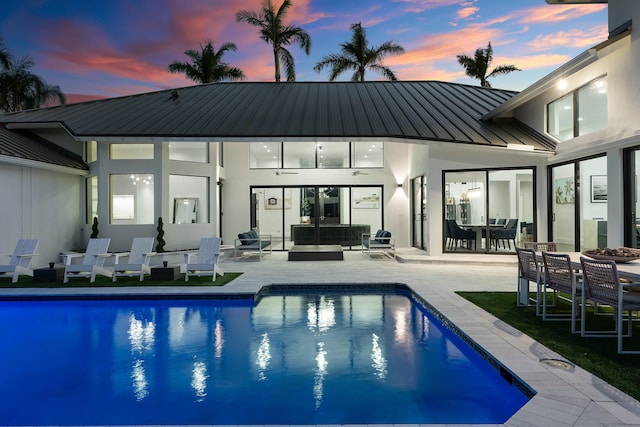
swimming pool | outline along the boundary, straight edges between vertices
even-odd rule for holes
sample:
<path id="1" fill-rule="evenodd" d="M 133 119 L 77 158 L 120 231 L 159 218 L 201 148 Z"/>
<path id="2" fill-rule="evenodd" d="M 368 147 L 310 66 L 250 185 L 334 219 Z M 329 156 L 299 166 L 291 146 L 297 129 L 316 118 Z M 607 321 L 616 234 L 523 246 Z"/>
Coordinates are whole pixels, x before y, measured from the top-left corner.
<path id="1" fill-rule="evenodd" d="M 405 291 L 350 292 L 326 290 L 302 293 L 274 290 L 256 300 L 203 300 L 17 301 L 0 303 L 0 412 L 2 425 L 301 424 L 503 423 L 529 400 L 528 395 L 468 345 Z"/>

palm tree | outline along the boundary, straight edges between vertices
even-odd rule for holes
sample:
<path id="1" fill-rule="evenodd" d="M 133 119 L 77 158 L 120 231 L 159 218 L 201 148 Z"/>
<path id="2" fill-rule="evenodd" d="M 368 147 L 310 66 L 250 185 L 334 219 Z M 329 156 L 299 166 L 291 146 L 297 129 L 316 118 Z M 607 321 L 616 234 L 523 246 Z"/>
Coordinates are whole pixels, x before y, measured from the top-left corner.
<path id="1" fill-rule="evenodd" d="M 227 63 L 222 61 L 223 55 L 228 51 L 237 51 L 236 45 L 232 43 L 224 43 L 216 53 L 212 40 L 206 40 L 204 46 L 200 44 L 200 50 L 186 50 L 184 54 L 191 58 L 191 62 L 185 62 L 175 61 L 168 65 L 168 70 L 172 73 L 183 73 L 188 78 L 196 82 L 203 84 L 228 80 L 240 80 L 246 78 L 241 69 L 234 67 L 230 67 Z"/>
<path id="2" fill-rule="evenodd" d="M 514 65 L 502 65 L 495 67 L 488 75 L 487 72 L 493 58 L 493 51 L 490 41 L 486 49 L 479 48 L 476 50 L 473 58 L 465 55 L 457 55 L 458 62 L 465 68 L 465 73 L 468 77 L 479 79 L 482 87 L 492 87 L 488 81 L 489 78 L 500 74 L 507 74 L 514 71 L 522 71 Z"/>
<path id="3" fill-rule="evenodd" d="M 0 38 L 0 64 L 4 70 L 9 67 L 11 57 L 11 53 L 9 51 L 6 47 L 1 37 Z"/>
<path id="4" fill-rule="evenodd" d="M 8 56 L 6 57 L 7 65 L 0 73 L 0 110 L 7 112 L 13 112 L 28 109 L 39 108 L 44 105 L 50 100 L 57 98 L 61 104 L 66 103 L 66 97 L 58 85 L 48 85 L 44 79 L 29 70 L 35 65 L 31 58 L 27 56 L 16 60 L 5 50 Z"/>
<path id="5" fill-rule="evenodd" d="M 296 43 L 309 55 L 311 46 L 311 39 L 308 33 L 300 27 L 289 25 L 285 25 L 283 21 L 286 15 L 287 11 L 291 6 L 291 0 L 284 0 L 280 7 L 276 12 L 275 5 L 269 0 L 263 0 L 261 11 L 257 12 L 246 10 L 239 11 L 236 15 L 237 22 L 245 22 L 251 25 L 259 28 L 261 39 L 272 45 L 274 58 L 275 70 L 275 82 L 281 81 L 281 60 L 288 81 L 295 81 L 295 66 L 292 54 L 287 50 L 286 46 Z"/>
<path id="6" fill-rule="evenodd" d="M 386 41 L 379 46 L 368 47 L 368 41 L 366 35 L 366 30 L 362 27 L 361 22 L 350 26 L 353 34 L 350 42 L 341 43 L 341 53 L 328 55 L 315 65 L 314 70 L 320 72 L 324 67 L 329 66 L 331 67 L 330 81 L 334 81 L 341 73 L 348 71 L 354 71 L 351 81 L 361 82 L 365 82 L 365 71 L 368 69 L 382 74 L 386 79 L 394 81 L 397 79 L 394 73 L 388 68 L 381 64 L 382 59 L 388 55 L 395 54 L 399 54 L 404 52 L 404 48 L 390 41 Z"/>

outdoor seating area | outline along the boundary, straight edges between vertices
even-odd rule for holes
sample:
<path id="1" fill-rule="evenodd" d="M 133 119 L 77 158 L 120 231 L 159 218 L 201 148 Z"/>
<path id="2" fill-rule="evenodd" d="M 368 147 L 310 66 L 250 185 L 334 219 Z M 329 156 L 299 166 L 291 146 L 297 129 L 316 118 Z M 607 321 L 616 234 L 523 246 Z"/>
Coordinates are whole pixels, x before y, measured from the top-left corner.
<path id="1" fill-rule="evenodd" d="M 518 265 L 517 306 L 535 306 L 536 315 L 541 316 L 543 320 L 561 320 L 570 321 L 571 333 L 580 333 L 580 337 L 616 337 L 618 354 L 640 354 L 640 349 L 624 349 L 623 338 L 632 337 L 634 320 L 639 318 L 633 314 L 640 312 L 640 267 L 625 263 L 619 264 L 614 260 L 588 258 L 580 253 L 556 253 L 557 245 L 553 242 L 528 242 L 525 248 L 516 247 Z M 596 315 L 608 315 L 607 306 L 612 313 L 610 330 L 593 330 L 589 328 L 587 312 L 589 306 Z M 568 302 L 571 308 L 570 312 L 551 312 L 550 309 L 555 307 L 560 299 Z M 530 283 L 535 285 L 535 293 L 530 292 Z"/>
<path id="2" fill-rule="evenodd" d="M 379 229 L 374 236 L 366 233 L 362 235 L 362 252 L 366 253 L 370 258 L 372 252 L 377 252 L 390 255 L 392 258 L 396 258 L 395 245 L 395 240 L 389 231 Z"/>
<path id="3" fill-rule="evenodd" d="M 238 234 L 238 238 L 234 242 L 234 257 L 238 258 L 238 254 L 253 253 L 258 253 L 261 260 L 263 254 L 272 252 L 272 236 L 267 234 L 259 235 L 254 229 L 246 232 Z"/>

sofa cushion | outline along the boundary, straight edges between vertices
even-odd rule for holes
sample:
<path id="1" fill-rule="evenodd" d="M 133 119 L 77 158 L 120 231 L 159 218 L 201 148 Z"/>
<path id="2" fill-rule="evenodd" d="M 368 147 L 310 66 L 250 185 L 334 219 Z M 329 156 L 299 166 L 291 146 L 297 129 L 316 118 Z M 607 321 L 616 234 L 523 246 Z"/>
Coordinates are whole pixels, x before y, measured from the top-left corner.
<path id="1" fill-rule="evenodd" d="M 251 230 L 246 233 L 250 236 L 249 237 L 257 240 L 259 237 L 256 231 L 255 230 Z"/>
<path id="2" fill-rule="evenodd" d="M 238 234 L 238 238 L 240 241 L 241 245 L 247 245 L 253 243 L 253 242 L 249 233 L 240 233 Z"/>
<path id="3" fill-rule="evenodd" d="M 376 233 L 375 234 L 374 238 L 376 239 L 382 235 L 380 234 L 384 231 L 382 229 L 378 229 Z"/>
<path id="4" fill-rule="evenodd" d="M 391 232 L 384 230 L 379 234 L 381 235 L 377 236 L 376 241 L 379 243 L 386 244 L 390 243 L 391 233 Z"/>

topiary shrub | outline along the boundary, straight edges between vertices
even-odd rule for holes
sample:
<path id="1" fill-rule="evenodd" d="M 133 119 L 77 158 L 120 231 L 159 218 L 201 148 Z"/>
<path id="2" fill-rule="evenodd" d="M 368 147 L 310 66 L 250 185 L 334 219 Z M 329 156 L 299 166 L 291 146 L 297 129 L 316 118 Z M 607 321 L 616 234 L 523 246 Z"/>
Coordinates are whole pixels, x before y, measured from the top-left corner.
<path id="1" fill-rule="evenodd" d="M 166 243 L 162 236 L 164 236 L 163 223 L 162 217 L 158 217 L 157 235 L 156 239 L 157 243 L 156 248 L 156 252 L 159 253 L 165 252 L 165 251 L 164 247 Z"/>
<path id="2" fill-rule="evenodd" d="M 91 239 L 97 238 L 99 234 L 98 223 L 98 218 L 94 216 L 93 221 L 92 228 L 92 232 L 90 236 Z"/>

